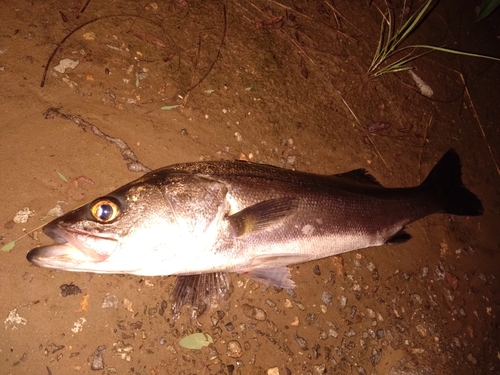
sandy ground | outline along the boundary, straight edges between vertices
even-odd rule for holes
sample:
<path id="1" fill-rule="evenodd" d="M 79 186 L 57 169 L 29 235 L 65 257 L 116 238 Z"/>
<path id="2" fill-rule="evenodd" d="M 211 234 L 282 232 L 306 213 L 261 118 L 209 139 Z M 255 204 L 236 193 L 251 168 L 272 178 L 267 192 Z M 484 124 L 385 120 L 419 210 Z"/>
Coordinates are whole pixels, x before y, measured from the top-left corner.
<path id="1" fill-rule="evenodd" d="M 492 374 L 500 372 L 499 302 L 500 138 L 499 128 L 500 66 L 497 62 L 434 52 L 414 61 L 415 73 L 434 93 L 425 97 L 408 71 L 371 78 L 366 73 L 377 46 L 383 1 L 220 2 L 184 1 L 157 2 L 90 1 L 83 12 L 84 0 L 40 2 L 17 1 L 0 4 L 0 153 L 2 160 L 0 253 L 1 317 L 4 327 L 0 344 L 0 373 L 5 374 L 125 373 L 130 374 Z M 178 162 L 242 158 L 305 171 L 332 174 L 365 167 L 385 186 L 412 186 L 418 184 L 447 149 L 455 148 L 462 157 L 464 183 L 481 198 L 486 211 L 482 217 L 469 218 L 434 215 L 409 226 L 413 240 L 399 246 L 374 248 L 292 267 L 292 276 L 297 285 L 293 292 L 272 288 L 233 274 L 234 293 L 216 309 L 209 310 L 195 322 L 187 318 L 172 320 L 170 295 L 174 278 L 69 273 L 39 268 L 27 263 L 26 253 L 38 245 L 52 242 L 40 230 L 57 206 L 66 212 L 141 176 L 129 170 L 114 139 L 124 141 L 142 164 L 152 169 Z M 441 1 L 407 42 L 431 44 L 499 56 L 500 12 L 480 23 L 474 23 L 474 1 Z M 180 347 L 179 339 L 194 332 L 208 333 L 215 343 L 198 351 Z M 62 73 L 54 70 L 64 58 L 79 62 L 77 66 Z M 14 223 L 14 216 L 26 207 L 33 213 L 25 223 Z M 74 283 L 82 292 L 62 297 L 61 285 Z M 364 126 L 390 124 L 390 128 L 369 133 Z M 398 16 L 405 12 L 396 1 L 394 12 Z M 46 116 L 51 107 L 62 116 Z M 97 136 L 96 128 L 109 137 Z"/>

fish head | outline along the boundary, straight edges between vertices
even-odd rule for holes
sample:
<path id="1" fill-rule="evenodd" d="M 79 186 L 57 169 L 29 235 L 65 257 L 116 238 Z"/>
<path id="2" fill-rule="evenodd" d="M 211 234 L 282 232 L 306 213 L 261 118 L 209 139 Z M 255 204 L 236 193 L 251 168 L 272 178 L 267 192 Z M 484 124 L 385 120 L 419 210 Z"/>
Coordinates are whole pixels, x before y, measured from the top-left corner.
<path id="1" fill-rule="evenodd" d="M 202 242 L 207 239 L 206 231 L 213 233 L 213 220 L 220 215 L 223 197 L 217 190 L 221 187 L 200 187 L 191 179 L 184 176 L 168 176 L 164 179 L 152 174 L 127 185 L 105 196 L 101 197 L 54 220 L 43 227 L 43 232 L 54 240 L 56 244 L 35 248 L 28 253 L 27 258 L 33 264 L 43 267 L 73 271 L 104 273 L 122 273 L 142 275 L 168 275 L 182 272 L 196 254 L 190 253 L 186 248 L 199 249 Z"/>

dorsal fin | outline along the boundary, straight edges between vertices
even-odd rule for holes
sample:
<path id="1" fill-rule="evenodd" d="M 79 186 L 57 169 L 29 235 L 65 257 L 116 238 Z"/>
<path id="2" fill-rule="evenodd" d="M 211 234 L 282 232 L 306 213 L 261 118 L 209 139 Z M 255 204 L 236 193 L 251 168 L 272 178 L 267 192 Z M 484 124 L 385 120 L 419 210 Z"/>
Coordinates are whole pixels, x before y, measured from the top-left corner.
<path id="1" fill-rule="evenodd" d="M 383 187 L 383 186 L 376 178 L 363 168 L 359 168 L 361 169 L 356 169 L 351 171 L 339 174 L 332 175 L 331 177 L 345 179 L 349 180 L 358 184 L 370 185 L 374 186 Z"/>

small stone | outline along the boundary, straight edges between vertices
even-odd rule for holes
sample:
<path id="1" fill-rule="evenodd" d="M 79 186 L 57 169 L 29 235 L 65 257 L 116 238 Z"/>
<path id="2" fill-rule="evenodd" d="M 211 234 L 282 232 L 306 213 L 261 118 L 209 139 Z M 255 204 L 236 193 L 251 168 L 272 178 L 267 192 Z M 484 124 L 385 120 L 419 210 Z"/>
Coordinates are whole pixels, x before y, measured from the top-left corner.
<path id="1" fill-rule="evenodd" d="M 373 272 L 376 268 L 376 267 L 373 262 L 369 262 L 367 265 L 367 269 L 371 272 Z"/>
<path id="2" fill-rule="evenodd" d="M 376 335 L 378 339 L 380 339 L 384 337 L 384 330 L 382 329 L 380 329 L 376 331 Z"/>
<path id="3" fill-rule="evenodd" d="M 35 210 L 31 210 L 27 207 L 25 207 L 25 208 L 16 213 L 16 214 L 13 219 L 14 222 L 17 223 L 23 223 L 23 224 L 27 222 L 29 218 L 30 218 L 35 214 Z"/>
<path id="4" fill-rule="evenodd" d="M 321 298 L 322 303 L 327 306 L 330 306 L 332 303 L 333 298 L 331 294 L 327 291 L 323 291 Z"/>
<path id="5" fill-rule="evenodd" d="M 321 271 L 319 265 L 315 265 L 313 269 L 313 273 L 318 276 L 321 276 Z"/>
<path id="6" fill-rule="evenodd" d="M 422 304 L 423 302 L 423 301 L 422 297 L 418 294 L 415 293 L 411 295 L 412 297 L 417 303 Z"/>
<path id="7" fill-rule="evenodd" d="M 357 309 L 358 308 L 354 305 L 351 307 L 350 318 L 353 319 L 356 313 Z"/>
<path id="8" fill-rule="evenodd" d="M 235 132 L 234 135 L 237 141 L 238 142 L 242 142 L 242 137 L 240 133 L 239 132 Z"/>
<path id="9" fill-rule="evenodd" d="M 266 315 L 265 311 L 257 307 L 246 304 L 242 304 L 242 308 L 244 315 L 248 317 L 259 321 L 263 321 L 266 320 L 267 315 Z"/>
<path id="10" fill-rule="evenodd" d="M 58 65 L 53 68 L 56 71 L 60 73 L 66 73 L 64 72 L 68 69 L 75 69 L 79 64 L 79 60 L 72 60 L 68 58 L 64 59 L 62 59 Z"/>
<path id="11" fill-rule="evenodd" d="M 467 356 L 467 360 L 473 364 L 476 365 L 478 362 L 476 358 L 471 354 L 473 353 L 469 353 Z"/>
<path id="12" fill-rule="evenodd" d="M 316 315 L 311 313 L 308 313 L 306 316 L 306 321 L 310 324 L 314 323 L 316 319 Z"/>
<path id="13" fill-rule="evenodd" d="M 435 274 L 435 279 L 439 281 L 444 280 L 445 276 L 444 265 L 440 262 L 436 265 Z"/>
<path id="14" fill-rule="evenodd" d="M 319 351 L 320 347 L 319 344 L 316 343 L 312 349 L 312 354 L 314 359 L 318 359 L 320 355 Z"/>
<path id="15" fill-rule="evenodd" d="M 77 286 L 75 285 L 71 282 L 70 284 L 63 284 L 60 286 L 61 292 L 61 296 L 64 297 L 71 295 L 74 295 L 82 293 L 81 289 Z"/>
<path id="16" fill-rule="evenodd" d="M 232 340 L 228 342 L 227 346 L 227 350 L 226 352 L 228 357 L 235 358 L 239 358 L 243 355 L 243 350 L 241 346 L 238 341 L 234 340 Z"/>
<path id="17" fill-rule="evenodd" d="M 266 299 L 265 301 L 267 305 L 269 305 L 271 307 L 275 307 L 276 305 L 277 304 L 273 301 L 269 299 Z"/>
<path id="18" fill-rule="evenodd" d="M 106 345 L 102 345 L 98 347 L 94 353 L 91 365 L 91 370 L 96 371 L 103 370 L 104 368 L 104 359 L 102 353 L 102 351 L 106 349 Z"/>
<path id="19" fill-rule="evenodd" d="M 292 302 L 288 299 L 285 299 L 284 306 L 286 308 L 292 308 L 293 306 Z"/>
<path id="20" fill-rule="evenodd" d="M 359 366 L 357 366 L 355 367 L 358 374 L 361 375 L 366 375 L 366 372 L 363 367 Z"/>
<path id="21" fill-rule="evenodd" d="M 314 374 L 316 375 L 320 375 L 327 374 L 326 365 L 324 364 L 314 365 Z"/>
<path id="22" fill-rule="evenodd" d="M 344 309 L 345 308 L 347 303 L 347 298 L 343 295 L 338 298 L 339 300 L 339 305 L 341 309 Z"/>
<path id="23" fill-rule="evenodd" d="M 279 368 L 277 367 L 272 367 L 267 370 L 267 375 L 279 375 Z"/>
<path id="24" fill-rule="evenodd" d="M 101 308 L 105 309 L 108 308 L 112 308 L 117 309 L 118 307 L 118 303 L 119 301 L 117 296 L 109 293 L 106 293 L 106 294 L 101 304 Z"/>
<path id="25" fill-rule="evenodd" d="M 349 331 L 345 332 L 344 335 L 344 336 L 348 338 L 352 337 L 356 335 L 356 332 L 352 329 L 354 328 L 350 328 Z"/>
<path id="26" fill-rule="evenodd" d="M 296 333 L 295 340 L 297 343 L 297 344 L 301 350 L 306 350 L 308 349 L 308 345 L 307 341 L 303 338 L 297 335 Z"/>
<path id="27" fill-rule="evenodd" d="M 428 276 L 429 271 L 429 267 L 425 266 L 424 268 L 423 266 L 422 273 L 422 277 L 424 278 Z"/>
<path id="28" fill-rule="evenodd" d="M 301 303 L 300 302 L 296 302 L 296 306 L 302 311 L 306 310 L 305 309 L 305 306 Z"/>

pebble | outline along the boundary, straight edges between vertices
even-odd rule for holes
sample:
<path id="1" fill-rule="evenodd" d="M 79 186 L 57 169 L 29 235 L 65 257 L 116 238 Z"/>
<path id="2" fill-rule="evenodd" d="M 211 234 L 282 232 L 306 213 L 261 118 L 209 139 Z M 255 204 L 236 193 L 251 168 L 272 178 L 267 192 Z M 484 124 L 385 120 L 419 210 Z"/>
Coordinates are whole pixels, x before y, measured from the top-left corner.
<path id="1" fill-rule="evenodd" d="M 473 353 L 469 353 L 467 356 L 467 360 L 473 364 L 476 365 L 478 362 L 476 358 L 471 354 Z"/>
<path id="2" fill-rule="evenodd" d="M 16 223 L 26 223 L 30 217 L 31 218 L 35 213 L 35 211 L 31 210 L 27 207 L 25 207 L 25 208 L 16 213 L 13 220 Z"/>
<path id="3" fill-rule="evenodd" d="M 298 302 L 296 302 L 296 306 L 302 311 L 305 311 L 305 307 L 302 303 Z"/>
<path id="4" fill-rule="evenodd" d="M 378 350 L 375 348 L 372 349 L 372 354 L 370 357 L 370 361 L 373 366 L 377 365 L 380 362 L 382 354 L 381 350 Z"/>
<path id="5" fill-rule="evenodd" d="M 357 309 L 358 308 L 354 305 L 351 307 L 350 318 L 353 319 L 356 313 Z"/>
<path id="6" fill-rule="evenodd" d="M 233 358 L 238 358 L 242 356 L 243 352 L 243 350 L 239 342 L 235 340 L 230 340 L 227 345 L 227 349 L 226 353 L 228 357 Z"/>
<path id="7" fill-rule="evenodd" d="M 339 300 L 339 305 L 341 309 L 344 309 L 345 308 L 347 303 L 347 298 L 343 295 L 338 298 Z"/>
<path id="8" fill-rule="evenodd" d="M 420 304 L 424 303 L 422 298 L 419 294 L 415 293 L 413 295 L 412 293 L 412 298 L 417 302 Z"/>
<path id="9" fill-rule="evenodd" d="M 314 374 L 320 375 L 327 374 L 326 365 L 324 364 L 314 365 Z"/>
<path id="10" fill-rule="evenodd" d="M 428 276 L 429 271 L 429 267 L 425 266 L 424 268 L 423 266 L 422 273 L 422 277 L 424 278 Z"/>
<path id="11" fill-rule="evenodd" d="M 345 332 L 344 335 L 344 336 L 348 338 L 352 337 L 356 335 L 356 332 L 352 329 L 354 328 L 350 328 L 349 331 Z"/>
<path id="12" fill-rule="evenodd" d="M 363 367 L 359 366 L 356 366 L 356 370 L 359 375 L 366 375 L 366 372 Z"/>
<path id="13" fill-rule="evenodd" d="M 269 299 L 266 299 L 265 301 L 267 305 L 269 305 L 271 307 L 275 307 L 276 305 L 277 304 L 273 301 Z"/>
<path id="14" fill-rule="evenodd" d="M 322 303 L 327 306 L 330 306 L 332 303 L 333 298 L 332 294 L 327 291 L 324 291 L 322 294 L 321 299 Z"/>
<path id="15" fill-rule="evenodd" d="M 295 342 L 296 340 L 297 344 L 301 350 L 308 350 L 308 345 L 307 341 L 303 338 L 297 335 L 296 333 L 295 338 Z"/>
<path id="16" fill-rule="evenodd" d="M 313 269 L 313 273 L 318 276 L 321 276 L 321 271 L 319 265 L 315 265 Z"/>
<path id="17" fill-rule="evenodd" d="M 267 370 L 267 375 L 279 375 L 279 368 L 277 367 L 272 367 Z"/>
<path id="18" fill-rule="evenodd" d="M 60 60 L 59 64 L 53 68 L 56 71 L 60 73 L 64 73 L 68 69 L 75 69 L 79 64 L 79 60 L 74 60 L 68 58 Z"/>
<path id="19" fill-rule="evenodd" d="M 102 353 L 106 348 L 105 344 L 98 347 L 94 353 L 94 354 L 91 365 L 91 370 L 96 371 L 103 370 L 104 368 L 104 359 Z"/>
<path id="20" fill-rule="evenodd" d="M 264 310 L 257 307 L 246 304 L 242 304 L 242 308 L 244 315 L 248 317 L 259 321 L 263 321 L 266 320 L 267 316 L 265 311 Z"/>
<path id="21" fill-rule="evenodd" d="M 440 262 L 436 265 L 435 274 L 435 279 L 439 281 L 444 280 L 445 276 L 444 265 Z"/>
<path id="22" fill-rule="evenodd" d="M 312 313 L 308 313 L 306 316 L 306 321 L 310 324 L 314 323 L 316 319 L 316 315 Z"/>
<path id="23" fill-rule="evenodd" d="M 106 293 L 106 294 L 101 304 L 101 308 L 105 309 L 108 308 L 112 308 L 117 309 L 118 307 L 118 303 L 119 301 L 117 296 L 109 293 Z"/>

